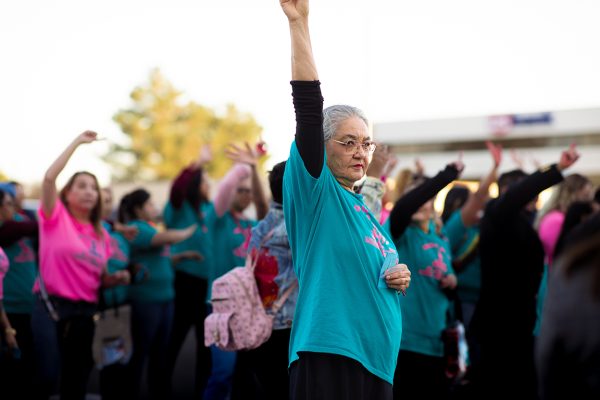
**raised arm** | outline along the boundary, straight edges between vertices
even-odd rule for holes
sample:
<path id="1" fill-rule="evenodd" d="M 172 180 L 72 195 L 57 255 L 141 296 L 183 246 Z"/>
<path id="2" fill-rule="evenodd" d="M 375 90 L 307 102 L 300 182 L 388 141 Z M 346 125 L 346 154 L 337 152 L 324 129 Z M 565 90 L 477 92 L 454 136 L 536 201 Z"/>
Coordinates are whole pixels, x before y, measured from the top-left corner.
<path id="1" fill-rule="evenodd" d="M 258 174 L 258 162 L 261 155 L 254 151 L 250 145 L 246 141 L 244 148 L 242 148 L 233 144 L 226 149 L 226 155 L 235 162 L 241 164 L 245 164 L 249 166 L 251 170 L 250 174 L 252 181 L 253 201 L 256 208 L 257 219 L 261 220 L 266 216 L 269 206 L 262 183 Z"/>
<path id="2" fill-rule="evenodd" d="M 442 189 L 458 177 L 463 168 L 461 161 L 448 165 L 434 177 L 426 181 L 422 184 L 400 197 L 391 212 L 389 220 L 392 237 L 396 239 L 402 235 L 410 223 L 413 214 L 425 203 L 432 198 Z"/>
<path id="3" fill-rule="evenodd" d="M 56 180 L 61 171 L 63 170 L 70 158 L 80 144 L 95 142 L 98 133 L 91 131 L 85 131 L 72 141 L 61 154 L 46 171 L 42 185 L 41 202 L 41 207 L 45 215 L 48 217 L 52 214 L 57 198 Z"/>
<path id="4" fill-rule="evenodd" d="M 491 184 L 497 180 L 497 172 L 502 159 L 502 147 L 499 145 L 495 145 L 490 142 L 486 142 L 486 144 L 493 160 L 493 166 L 489 174 L 482 179 L 477 190 L 474 194 L 470 195 L 460 212 L 463 224 L 467 227 L 472 226 L 478 223 L 480 218 L 480 213 L 483 209 L 489 197 L 489 188 Z"/>
<path id="5" fill-rule="evenodd" d="M 503 194 L 498 199 L 489 210 L 498 221 L 502 221 L 505 218 L 520 212 L 526 204 L 533 200 L 539 193 L 563 180 L 562 171 L 568 168 L 576 162 L 579 156 L 573 143 L 569 149 L 563 152 L 559 162 L 548 167 L 542 170 L 539 170 L 513 185 Z"/>
<path id="6" fill-rule="evenodd" d="M 388 164 L 392 158 L 388 146 L 381 144 L 376 147 L 376 149 L 371 162 L 367 170 L 367 176 L 361 188 L 360 192 L 363 197 L 363 201 L 377 219 L 378 221 L 380 219 L 382 204 L 382 200 L 385 193 L 385 184 L 382 179 L 388 166 Z"/>
<path id="7" fill-rule="evenodd" d="M 151 245 L 156 247 L 157 246 L 169 245 L 177 243 L 185 240 L 192 236 L 197 228 L 196 223 L 184 229 L 169 229 L 165 231 L 157 233 L 152 237 L 151 241 Z"/>
<path id="8" fill-rule="evenodd" d="M 237 186 L 244 179 L 250 176 L 251 170 L 249 166 L 245 164 L 235 164 L 222 179 L 218 187 L 214 202 L 215 211 L 218 217 L 222 217 L 229 209 L 233 200 Z"/>
<path id="9" fill-rule="evenodd" d="M 308 22 L 309 5 L 307 0 L 280 0 L 281 7 L 288 18 L 291 42 L 291 57 L 293 98 L 296 116 L 296 132 L 295 141 L 300 155 L 309 174 L 317 179 L 320 175 L 324 160 L 324 142 L 322 130 L 322 121 L 323 101 L 318 80 L 318 75 L 313 55 Z"/>
<path id="10" fill-rule="evenodd" d="M 210 146 L 206 145 L 201 148 L 201 149 L 197 159 L 192 162 L 189 166 L 182 170 L 178 176 L 174 180 L 171 188 L 169 200 L 174 208 L 178 209 L 182 206 L 186 196 L 186 190 L 190 182 L 198 171 L 202 169 L 204 165 L 211 161 L 212 157 Z"/>

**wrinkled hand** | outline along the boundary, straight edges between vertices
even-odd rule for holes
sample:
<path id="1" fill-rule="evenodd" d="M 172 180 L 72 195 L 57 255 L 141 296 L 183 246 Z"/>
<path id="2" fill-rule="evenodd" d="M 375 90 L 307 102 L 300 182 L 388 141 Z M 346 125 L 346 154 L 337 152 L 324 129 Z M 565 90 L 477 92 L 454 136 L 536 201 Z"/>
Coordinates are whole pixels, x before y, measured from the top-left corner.
<path id="1" fill-rule="evenodd" d="M 579 159 L 580 155 L 577 151 L 575 143 L 572 143 L 569 148 L 569 149 L 562 152 L 560 160 L 558 164 L 558 170 L 562 171 L 570 167 Z"/>
<path id="2" fill-rule="evenodd" d="M 233 161 L 238 163 L 249 164 L 252 168 L 256 166 L 260 157 L 255 150 L 253 150 L 249 143 L 246 141 L 243 148 L 234 144 L 230 144 L 225 151 L 226 156 Z"/>
<path id="3" fill-rule="evenodd" d="M 502 158 L 502 146 L 500 145 L 496 145 L 490 141 L 486 141 L 486 145 L 490 154 L 492 157 L 494 162 L 494 166 L 497 167 L 501 164 Z"/>
<path id="4" fill-rule="evenodd" d="M 280 4 L 284 13 L 287 17 L 289 22 L 294 22 L 303 18 L 305 19 L 308 17 L 309 9 L 309 0 L 280 0 Z"/>
<path id="5" fill-rule="evenodd" d="M 390 268 L 390 270 L 386 271 L 385 280 L 388 287 L 394 289 L 398 291 L 405 292 L 408 287 L 409 287 L 411 279 L 411 273 L 406 264 L 398 264 L 394 267 Z M 397 267 L 401 268 L 399 271 L 391 272 L 387 272 Z"/>
<path id="6" fill-rule="evenodd" d="M 443 277 L 440 281 L 440 287 L 443 289 L 449 289 L 453 290 L 456 288 L 457 284 L 457 279 L 456 275 L 452 274 L 448 274 Z"/>
<path id="7" fill-rule="evenodd" d="M 372 159 L 367 170 L 367 175 L 378 179 L 382 176 L 385 168 L 391 156 L 388 145 L 378 144 L 373 154 Z"/>

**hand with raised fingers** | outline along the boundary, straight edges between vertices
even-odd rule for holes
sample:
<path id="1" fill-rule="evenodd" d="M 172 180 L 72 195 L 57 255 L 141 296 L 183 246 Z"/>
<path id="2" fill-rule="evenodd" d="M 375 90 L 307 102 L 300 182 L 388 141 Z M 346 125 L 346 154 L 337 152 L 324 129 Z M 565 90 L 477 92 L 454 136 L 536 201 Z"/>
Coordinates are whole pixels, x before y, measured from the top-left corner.
<path id="1" fill-rule="evenodd" d="M 580 155 L 577 151 L 575 143 L 572 143 L 568 149 L 562 152 L 559 162 L 557 166 L 560 171 L 562 171 L 570 167 L 579 159 Z"/>
<path id="2" fill-rule="evenodd" d="M 87 130 L 85 131 L 79 135 L 77 137 L 75 140 L 77 144 L 81 144 L 90 143 L 95 141 L 99 138 L 96 132 L 89 130 Z"/>
<path id="3" fill-rule="evenodd" d="M 367 175 L 379 179 L 383 174 L 390 157 L 390 152 L 388 146 L 383 144 L 378 144 L 373 154 L 372 159 L 367 170 Z"/>
<path id="4" fill-rule="evenodd" d="M 463 162 L 463 153 L 461 150 L 459 153 L 458 159 L 455 161 L 447 165 L 454 167 L 457 170 L 459 175 L 463 172 L 465 166 Z"/>
<path id="5" fill-rule="evenodd" d="M 226 148 L 225 153 L 228 158 L 237 163 L 241 163 L 249 165 L 252 167 L 256 166 L 260 157 L 255 150 L 253 150 L 249 143 L 245 142 L 243 147 L 239 146 L 235 144 L 231 144 Z"/>
<path id="6" fill-rule="evenodd" d="M 494 162 L 494 166 L 497 168 L 501 164 L 502 158 L 502 146 L 498 144 L 498 145 L 495 144 L 490 141 L 486 141 L 486 145 L 490 154 L 491 155 Z"/>

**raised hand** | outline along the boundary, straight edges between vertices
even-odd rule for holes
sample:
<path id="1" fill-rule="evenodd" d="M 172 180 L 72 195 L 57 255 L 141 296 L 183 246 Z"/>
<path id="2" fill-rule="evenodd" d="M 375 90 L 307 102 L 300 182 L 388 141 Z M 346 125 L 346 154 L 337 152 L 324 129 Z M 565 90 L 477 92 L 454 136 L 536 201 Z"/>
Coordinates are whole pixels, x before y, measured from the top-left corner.
<path id="1" fill-rule="evenodd" d="M 580 155 L 577 151 L 575 143 L 572 143 L 569 148 L 569 149 L 562 152 L 558 165 L 558 169 L 562 171 L 570 167 L 579 159 Z"/>
<path id="2" fill-rule="evenodd" d="M 496 145 L 490 141 L 486 141 L 486 145 L 490 154 L 492 157 L 494 162 L 494 166 L 497 168 L 501 163 L 502 159 L 502 146 L 500 145 Z"/>
<path id="3" fill-rule="evenodd" d="M 462 160 L 463 160 L 463 152 L 461 151 L 460 150 L 459 155 L 457 160 L 447 165 L 453 166 L 458 172 L 459 174 L 460 175 L 464 169 L 465 166 Z"/>
<path id="4" fill-rule="evenodd" d="M 226 156 L 235 162 L 240 163 L 247 164 L 251 166 L 256 166 L 260 157 L 255 150 L 253 150 L 249 143 L 246 141 L 244 147 L 241 147 L 234 144 L 230 144 L 225 151 Z"/>
<path id="5" fill-rule="evenodd" d="M 290 23 L 298 20 L 304 18 L 306 19 L 308 17 L 309 9 L 309 0 L 280 0 L 280 4 L 284 13 L 287 17 Z"/>
<path id="6" fill-rule="evenodd" d="M 204 144 L 201 148 L 199 152 L 198 159 L 198 164 L 203 165 L 207 164 L 212 161 L 213 157 L 212 150 L 210 144 Z"/>
<path id="7" fill-rule="evenodd" d="M 372 159 L 367 171 L 367 175 L 379 179 L 383 174 L 386 166 L 389 160 L 391 155 L 388 146 L 382 144 L 377 146 L 373 154 Z"/>
<path id="8" fill-rule="evenodd" d="M 89 143 L 93 142 L 97 140 L 98 136 L 96 132 L 90 130 L 86 130 L 78 136 L 75 140 L 78 144 Z"/>

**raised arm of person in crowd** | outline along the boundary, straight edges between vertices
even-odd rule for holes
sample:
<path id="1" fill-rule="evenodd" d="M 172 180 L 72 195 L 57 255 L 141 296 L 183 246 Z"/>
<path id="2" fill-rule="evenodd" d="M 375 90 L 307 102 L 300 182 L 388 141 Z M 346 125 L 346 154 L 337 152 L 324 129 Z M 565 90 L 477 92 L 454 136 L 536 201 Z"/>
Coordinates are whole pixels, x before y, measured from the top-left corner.
<path id="1" fill-rule="evenodd" d="M 243 148 L 232 143 L 226 150 L 226 154 L 230 159 L 239 164 L 245 164 L 249 166 L 251 170 L 252 190 L 254 204 L 256 208 L 257 218 L 259 220 L 263 219 L 266 215 L 269 207 L 263 185 L 258 174 L 258 163 L 260 156 L 258 152 L 254 151 L 247 141 Z"/>
<path id="2" fill-rule="evenodd" d="M 413 214 L 425 203 L 432 198 L 442 189 L 458 177 L 464 168 L 462 161 L 459 157 L 459 160 L 448 165 L 434 177 L 425 181 L 424 183 L 407 192 L 397 200 L 391 212 L 389 220 L 392 237 L 396 239 L 402 235 L 410 223 Z"/>
<path id="3" fill-rule="evenodd" d="M 489 188 L 492 183 L 496 182 L 498 169 L 502 159 L 502 148 L 500 145 L 496 145 L 489 141 L 485 143 L 493 160 L 493 166 L 489 174 L 482 179 L 476 192 L 470 195 L 461 210 L 461 217 L 463 224 L 467 227 L 472 226 L 478 223 L 480 219 L 480 214 L 489 198 Z"/>
<path id="4" fill-rule="evenodd" d="M 323 102 L 317 70 L 313 55 L 308 22 L 309 7 L 308 0 L 280 0 L 281 6 L 288 20 L 291 40 L 291 57 L 293 98 L 296 116 L 296 130 L 295 141 L 300 155 L 309 174 L 317 179 L 320 175 L 324 162 L 324 143 L 322 121 Z"/>
<path id="5" fill-rule="evenodd" d="M 181 208 L 186 197 L 186 191 L 191 181 L 196 173 L 212 160 L 212 154 L 210 146 L 207 144 L 201 147 L 198 157 L 185 168 L 180 173 L 174 180 L 171 188 L 169 200 L 172 206 L 177 209 Z"/>
<path id="6" fill-rule="evenodd" d="M 214 201 L 215 211 L 218 217 L 221 217 L 230 209 L 235 193 L 237 187 L 241 181 L 247 178 L 251 175 L 251 168 L 246 164 L 235 164 L 222 179 L 217 188 L 217 192 Z"/>
<path id="7" fill-rule="evenodd" d="M 174 244 L 185 240 L 192 236 L 195 230 L 199 227 L 195 224 L 183 229 L 170 229 L 157 233 L 152 237 L 151 244 L 154 247 Z"/>
<path id="8" fill-rule="evenodd" d="M 506 217 L 521 212 L 524 206 L 534 199 L 539 193 L 563 180 L 562 171 L 573 165 L 579 159 L 579 154 L 576 149 L 575 144 L 571 144 L 570 148 L 562 152 L 559 162 L 536 172 L 524 178 L 508 188 L 506 192 L 500 195 L 498 199 L 491 206 L 489 211 L 493 217 L 501 221 Z"/>
<path id="9" fill-rule="evenodd" d="M 42 185 L 41 202 L 41 207 L 45 215 L 49 217 L 54 209 L 58 195 L 56 187 L 56 180 L 61 171 L 63 170 L 70 158 L 77 148 L 82 144 L 94 142 L 97 138 L 97 133 L 89 130 L 82 133 L 74 139 L 46 171 Z"/>
<path id="10" fill-rule="evenodd" d="M 378 221 L 380 218 L 382 207 L 382 199 L 385 193 L 385 184 L 381 178 L 383 175 L 392 156 L 391 155 L 388 146 L 381 144 L 376 147 L 376 149 L 371 162 L 367 170 L 367 176 L 361 188 L 360 193 L 362 194 L 364 203 L 371 211 Z"/>

